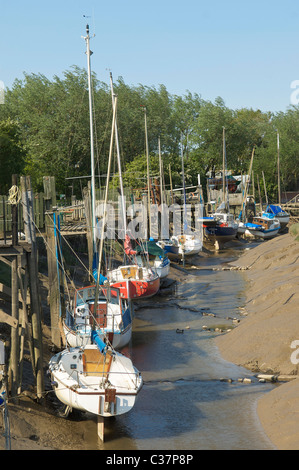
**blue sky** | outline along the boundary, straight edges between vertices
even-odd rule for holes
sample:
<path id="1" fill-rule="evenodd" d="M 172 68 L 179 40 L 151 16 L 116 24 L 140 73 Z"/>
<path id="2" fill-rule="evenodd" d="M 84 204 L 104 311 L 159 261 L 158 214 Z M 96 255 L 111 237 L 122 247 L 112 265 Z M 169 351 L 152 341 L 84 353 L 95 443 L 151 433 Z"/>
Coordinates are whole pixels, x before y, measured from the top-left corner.
<path id="1" fill-rule="evenodd" d="M 183 95 L 188 91 L 199 94 L 203 99 L 214 101 L 217 96 L 221 96 L 229 108 L 236 109 L 243 107 L 275 112 L 287 110 L 291 103 L 291 83 L 299 79 L 299 4 L 293 0 L 226 1 L 212 0 L 159 0 L 144 1 L 128 0 L 115 0 L 111 2 L 99 0 L 54 0 L 50 2 L 31 0 L 0 0 L 0 80 L 10 89 L 16 78 L 23 79 L 23 73 L 40 73 L 52 79 L 54 75 L 60 76 L 73 65 L 86 68 L 85 43 L 81 36 L 85 34 L 86 22 L 90 24 L 91 34 L 96 34 L 90 43 L 93 51 L 92 68 L 99 80 L 109 83 L 109 70 L 113 75 L 115 81 L 120 75 L 128 85 L 158 86 L 163 83 L 171 94 Z"/>

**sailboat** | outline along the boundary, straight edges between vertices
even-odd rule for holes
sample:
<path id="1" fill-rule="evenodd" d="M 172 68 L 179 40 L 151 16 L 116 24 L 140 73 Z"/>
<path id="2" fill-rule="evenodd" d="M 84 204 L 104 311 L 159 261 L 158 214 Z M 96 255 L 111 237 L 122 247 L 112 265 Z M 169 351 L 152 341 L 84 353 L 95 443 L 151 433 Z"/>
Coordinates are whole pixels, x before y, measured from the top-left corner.
<path id="1" fill-rule="evenodd" d="M 127 233 L 124 245 L 126 256 L 134 262 L 130 264 L 121 265 L 113 270 L 107 271 L 106 275 L 110 285 L 119 289 L 121 298 L 125 299 L 129 301 L 147 298 L 155 295 L 159 291 L 160 285 L 160 277 L 149 265 L 139 265 L 136 258 L 137 251 L 132 249 L 131 242 L 129 235 Z"/>
<path id="2" fill-rule="evenodd" d="M 256 238 L 267 239 L 272 238 L 277 235 L 280 229 L 280 224 L 279 220 L 275 217 L 263 212 L 259 215 L 255 215 L 250 218 L 250 220 L 247 220 L 245 215 L 246 211 L 246 205 L 249 198 L 248 196 L 249 180 L 248 178 L 245 188 L 241 211 L 238 222 L 238 234 L 242 235 L 246 237 L 252 237 Z M 251 175 L 254 155 L 254 147 L 253 149 L 250 163 L 249 174 L 249 179 Z M 266 186 L 265 191 L 266 193 Z"/>
<path id="3" fill-rule="evenodd" d="M 121 415 L 130 411 L 136 402 L 137 396 L 142 387 L 143 383 L 141 374 L 133 365 L 129 358 L 114 350 L 103 341 L 94 329 L 91 334 L 91 344 L 79 347 L 69 348 L 57 353 L 50 359 L 48 367 L 51 378 L 51 383 L 57 397 L 65 405 L 68 412 L 74 408 L 98 416 L 99 423 L 104 422 L 100 419 L 109 417 Z M 103 439 L 103 434 L 99 436 Z"/>
<path id="4" fill-rule="evenodd" d="M 120 158 L 118 141 L 117 126 L 116 119 L 115 122 L 115 129 L 116 145 L 118 160 L 119 175 L 122 207 L 121 211 L 123 220 L 122 221 L 125 236 L 124 245 L 124 252 L 126 261 L 131 261 L 113 269 L 107 269 L 105 274 L 110 285 L 119 289 L 121 298 L 129 300 L 128 301 L 151 297 L 159 291 L 160 285 L 160 276 L 152 269 L 150 265 L 146 264 L 139 265 L 135 256 L 137 252 L 132 249 L 130 236 L 127 230 L 126 212 L 125 211 L 124 196 Z M 114 113 L 116 109 L 116 100 L 113 91 L 113 84 L 112 75 L 110 72 L 110 79 L 113 102 L 112 100 Z"/>
<path id="5" fill-rule="evenodd" d="M 170 244 L 168 244 L 168 248 L 170 251 L 173 244 L 177 249 L 177 255 L 183 259 L 186 257 L 195 255 L 199 253 L 202 249 L 202 240 L 197 236 L 196 232 L 191 233 L 191 228 L 187 226 L 187 216 L 186 193 L 185 183 L 184 162 L 183 147 L 182 136 L 181 139 L 181 163 L 182 167 L 183 201 L 183 234 L 177 235 L 172 235 L 170 238 Z"/>
<path id="6" fill-rule="evenodd" d="M 280 178 L 280 158 L 279 151 L 280 147 L 279 140 L 279 134 L 277 131 L 277 161 L 278 183 L 278 204 L 273 204 L 267 205 L 266 209 L 263 213 L 264 216 L 270 218 L 270 219 L 275 218 L 280 222 L 280 230 L 281 232 L 285 229 L 288 224 L 290 219 L 290 215 L 282 209 L 281 204 Z"/>
<path id="7" fill-rule="evenodd" d="M 146 263 L 150 264 L 153 271 L 158 275 L 161 280 L 167 277 L 169 273 L 170 269 L 170 260 L 166 255 L 164 250 L 157 244 L 153 238 L 148 239 L 150 240 L 141 243 L 137 245 L 136 250 L 136 259 L 139 266 L 143 266 L 144 262 L 143 259 L 146 258 Z"/>
<path id="8" fill-rule="evenodd" d="M 206 238 L 214 243 L 217 248 L 221 247 L 223 244 L 236 238 L 238 229 L 238 225 L 229 209 L 229 196 L 227 179 L 226 174 L 226 152 L 225 129 L 223 126 L 223 199 L 223 201 L 211 217 L 199 219 L 203 224 Z"/>
<path id="9" fill-rule="evenodd" d="M 224 244 L 236 238 L 237 233 L 238 229 L 238 225 L 235 221 L 233 215 L 227 211 L 225 204 L 221 204 L 218 208 L 214 213 L 212 217 L 204 217 L 200 219 L 203 224 L 205 231 L 205 235 L 207 239 L 208 239 L 220 247 Z"/>
<path id="10" fill-rule="evenodd" d="M 126 301 L 121 298 L 119 290 L 117 288 L 109 286 L 100 286 L 97 307 L 95 311 L 95 285 L 89 285 L 75 290 L 74 298 L 66 307 L 66 317 L 64 323 L 64 334 L 67 342 L 71 347 L 84 346 L 91 343 L 91 331 L 95 327 L 101 337 L 106 338 L 115 349 L 121 349 L 129 343 L 131 339 L 132 329 L 131 311 Z"/>
<path id="11" fill-rule="evenodd" d="M 122 304 L 117 289 L 100 285 L 100 272 L 103 242 L 103 236 L 101 242 L 98 267 L 95 285 L 76 290 L 74 303 L 70 302 L 68 320 L 72 319 L 71 332 L 81 336 L 82 344 L 74 347 L 69 347 L 54 355 L 50 360 L 48 366 L 52 386 L 58 399 L 66 405 L 66 412 L 76 409 L 94 414 L 98 417 L 98 435 L 103 441 L 104 437 L 104 418 L 121 415 L 130 411 L 133 407 L 143 383 L 141 374 L 134 366 L 130 359 L 114 349 L 110 343 L 106 328 L 111 319 L 119 319 L 119 325 L 127 320 L 127 327 L 131 324 L 130 310 L 123 311 Z M 88 68 L 90 73 L 89 27 L 87 24 L 85 41 L 87 45 Z M 88 88 L 91 92 L 90 82 Z M 65 326 L 70 326 L 66 321 Z M 111 159 L 110 151 L 109 164 Z"/>
<path id="12" fill-rule="evenodd" d="M 94 284 L 83 288 L 75 289 L 74 298 L 67 304 L 65 317 L 63 320 L 63 330 L 68 344 L 72 347 L 85 345 L 90 343 L 90 337 L 91 325 L 93 325 L 101 336 L 108 338 L 114 348 L 120 349 L 127 345 L 130 341 L 132 333 L 132 321 L 131 304 L 127 301 L 128 297 L 122 296 L 122 292 L 112 286 L 104 288 L 103 283 L 107 284 L 108 280 L 101 272 L 101 266 L 103 247 L 103 232 L 101 235 L 99 254 L 97 249 L 96 226 L 96 218 L 94 160 L 93 131 L 93 120 L 91 88 L 90 55 L 91 55 L 89 43 L 89 29 L 87 25 L 87 34 L 86 38 L 88 67 L 89 101 L 90 119 L 91 157 L 92 230 L 94 257 L 94 267 L 93 272 Z M 110 172 L 112 149 L 112 145 L 115 127 L 115 106 L 113 114 L 112 132 L 109 158 L 105 201 L 107 204 L 108 184 Z M 102 228 L 104 229 L 105 221 L 105 213 L 104 215 Z M 97 294 L 98 301 L 94 300 Z"/>

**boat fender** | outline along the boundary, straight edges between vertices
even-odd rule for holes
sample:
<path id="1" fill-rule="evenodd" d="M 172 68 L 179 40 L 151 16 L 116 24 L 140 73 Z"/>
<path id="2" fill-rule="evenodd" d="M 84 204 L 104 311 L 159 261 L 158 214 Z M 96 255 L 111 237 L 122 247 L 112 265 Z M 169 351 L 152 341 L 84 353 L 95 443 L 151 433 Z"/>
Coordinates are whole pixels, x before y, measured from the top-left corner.
<path id="1" fill-rule="evenodd" d="M 58 387 L 58 383 L 55 381 L 51 381 L 51 384 L 53 388 L 54 388 Z"/>
<path id="2" fill-rule="evenodd" d="M 93 330 L 91 333 L 91 338 L 93 343 L 94 342 L 97 346 L 101 353 L 103 353 L 106 351 L 107 347 L 106 343 L 104 343 L 98 334 L 97 331 Z"/>

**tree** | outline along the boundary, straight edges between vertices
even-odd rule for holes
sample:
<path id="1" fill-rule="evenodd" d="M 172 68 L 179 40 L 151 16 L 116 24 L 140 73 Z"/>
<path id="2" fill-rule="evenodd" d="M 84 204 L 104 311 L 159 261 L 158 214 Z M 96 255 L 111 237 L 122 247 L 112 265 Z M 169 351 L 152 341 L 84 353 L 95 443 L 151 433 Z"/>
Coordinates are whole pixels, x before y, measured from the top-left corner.
<path id="1" fill-rule="evenodd" d="M 24 158 L 25 154 L 20 137 L 20 129 L 18 124 L 9 118 L 0 122 L 0 169 L 1 167 L 0 176 L 0 194 L 6 194 L 11 186 L 12 178 L 12 174 L 19 174 L 23 171 L 24 165 Z"/>

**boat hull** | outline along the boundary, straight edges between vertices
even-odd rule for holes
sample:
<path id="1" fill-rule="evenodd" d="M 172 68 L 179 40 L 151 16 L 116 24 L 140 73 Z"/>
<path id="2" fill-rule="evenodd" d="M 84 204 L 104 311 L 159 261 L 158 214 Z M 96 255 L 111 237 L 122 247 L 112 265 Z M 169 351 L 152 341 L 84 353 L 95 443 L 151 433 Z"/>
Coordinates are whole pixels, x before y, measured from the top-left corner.
<path id="1" fill-rule="evenodd" d="M 129 301 L 132 300 L 137 300 L 140 298 L 146 298 L 154 296 L 159 291 L 160 285 L 160 277 L 150 268 L 142 267 L 138 265 L 128 265 L 126 266 L 121 266 L 115 270 L 109 271 L 106 274 L 111 287 L 115 287 L 119 290 L 121 298 Z"/>
<path id="2" fill-rule="evenodd" d="M 257 238 L 267 239 L 275 237 L 278 233 L 279 232 L 279 228 L 275 229 L 263 230 L 248 229 L 251 235 Z"/>
<path id="3" fill-rule="evenodd" d="M 183 235 L 181 236 L 177 236 L 179 237 L 174 236 L 170 239 L 177 244 L 178 250 L 178 256 L 182 257 L 191 256 L 198 254 L 202 249 L 202 241 L 199 239 L 191 235 Z"/>
<path id="4" fill-rule="evenodd" d="M 217 226 L 213 226 L 205 227 L 205 236 L 211 241 L 217 241 L 223 243 L 230 241 L 236 238 L 238 231 L 237 225 L 236 227 L 233 227 L 217 225 L 215 225 Z"/>
<path id="5" fill-rule="evenodd" d="M 159 290 L 160 286 L 160 279 L 158 275 L 151 280 L 144 280 L 130 279 L 113 282 L 111 285 L 118 288 L 120 292 L 121 298 L 129 300 L 135 300 L 147 298 L 154 296 Z"/>
<path id="6" fill-rule="evenodd" d="M 142 378 L 139 372 L 132 364 L 130 359 L 118 353 L 114 353 L 108 371 L 99 374 L 91 373 L 91 377 L 84 370 L 84 361 L 82 359 L 87 349 L 80 348 L 72 348 L 69 350 L 65 350 L 52 357 L 49 363 L 49 371 L 51 375 L 52 386 L 58 399 L 64 404 L 72 408 L 87 412 L 104 417 L 108 417 L 125 414 L 133 408 L 138 394 L 142 386 Z"/>
<path id="7" fill-rule="evenodd" d="M 170 269 L 170 260 L 167 258 L 158 263 L 156 262 L 154 262 L 153 270 L 156 272 L 160 279 L 163 279 L 168 276 Z"/>
<path id="8" fill-rule="evenodd" d="M 74 330 L 68 326 L 63 321 L 63 329 L 66 341 L 70 347 L 81 347 L 86 345 L 91 344 L 91 328 L 89 325 L 81 329 Z M 113 348 L 119 350 L 123 348 L 128 345 L 131 339 L 132 335 L 132 326 L 131 324 L 125 329 L 117 332 L 115 331 L 98 331 L 99 335 L 102 339 L 107 338 L 109 342 Z"/>
<path id="9" fill-rule="evenodd" d="M 269 220 L 267 217 L 258 217 L 254 218 L 252 223 L 244 223 L 240 222 L 238 230 L 238 233 L 248 236 L 256 238 L 267 239 L 275 237 L 278 233 L 280 229 L 280 222 L 276 219 Z"/>

